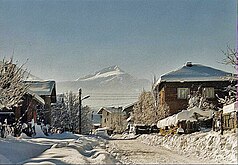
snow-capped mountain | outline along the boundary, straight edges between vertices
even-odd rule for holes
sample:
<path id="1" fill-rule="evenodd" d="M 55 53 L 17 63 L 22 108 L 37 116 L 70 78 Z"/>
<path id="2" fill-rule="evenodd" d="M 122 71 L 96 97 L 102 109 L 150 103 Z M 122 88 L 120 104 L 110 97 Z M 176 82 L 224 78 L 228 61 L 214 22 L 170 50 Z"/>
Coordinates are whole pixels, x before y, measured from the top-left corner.
<path id="1" fill-rule="evenodd" d="M 99 79 L 104 78 L 111 78 L 109 77 L 113 78 L 117 77 L 121 75 L 125 75 L 126 73 L 117 66 L 110 66 L 112 67 L 105 68 L 99 71 L 94 74 L 86 76 L 82 78 L 77 79 L 77 81 L 87 81 Z"/>
<path id="2" fill-rule="evenodd" d="M 73 81 L 57 82 L 57 92 L 62 93 L 70 91 L 77 92 L 80 87 L 82 90 L 84 95 L 88 94 L 92 97 L 89 99 L 91 103 L 88 105 L 98 106 L 102 105 L 103 106 L 116 103 L 119 104 L 119 102 L 123 103 L 127 102 L 129 103 L 134 102 L 137 98 L 138 94 L 144 89 L 149 90 L 151 85 L 150 80 L 136 78 L 129 74 L 124 71 L 117 66 L 112 66 L 105 68 L 94 73 L 77 79 Z M 133 100 L 132 98 L 133 95 Z"/>
<path id="3" fill-rule="evenodd" d="M 59 92 L 70 91 L 68 90 L 77 91 L 79 87 L 80 88 L 88 89 L 93 90 L 101 90 L 106 91 L 104 90 L 116 91 L 125 89 L 133 91 L 137 91 L 142 89 L 143 88 L 147 88 L 149 84 L 150 84 L 148 80 L 144 79 L 138 79 L 132 76 L 121 69 L 117 66 L 111 66 L 106 68 L 105 68 L 92 74 L 85 76 L 74 81 L 58 82 L 58 87 L 57 87 Z"/>

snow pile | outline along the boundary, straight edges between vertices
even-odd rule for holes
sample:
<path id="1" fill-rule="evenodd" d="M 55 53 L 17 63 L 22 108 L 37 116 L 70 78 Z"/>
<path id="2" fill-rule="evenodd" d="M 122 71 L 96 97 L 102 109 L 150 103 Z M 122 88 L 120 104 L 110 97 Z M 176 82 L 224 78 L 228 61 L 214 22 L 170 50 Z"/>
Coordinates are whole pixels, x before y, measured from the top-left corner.
<path id="1" fill-rule="evenodd" d="M 194 118 L 194 114 L 198 114 L 202 116 L 203 119 L 210 119 L 212 117 L 213 111 L 214 110 L 208 110 L 204 111 L 199 108 L 195 106 L 196 107 L 191 108 L 187 110 L 182 110 L 182 111 L 178 113 L 168 117 L 159 121 L 158 120 L 157 127 L 160 128 L 164 128 L 165 126 L 169 126 L 173 125 L 176 126 L 179 121 L 183 121 L 183 120 L 192 122 L 194 121 L 198 121 Z"/>
<path id="2" fill-rule="evenodd" d="M 12 137 L 14 138 L 9 138 L 3 139 L 5 138 L 0 138 L 0 164 L 16 164 L 23 161 L 33 157 L 37 156 L 47 149 L 51 147 L 51 145 L 41 144 L 39 144 L 28 142 L 24 140 L 19 139 Z"/>
<path id="3" fill-rule="evenodd" d="M 163 146 L 171 150 L 174 150 L 187 156 L 195 156 L 210 163 L 225 163 L 223 164 L 232 163 L 237 164 L 237 148 L 238 150 L 237 143 L 237 135 L 234 133 L 226 133 L 225 135 L 221 135 L 217 132 L 210 131 L 210 132 L 203 133 L 201 132 L 197 132 L 192 134 L 182 135 L 169 135 L 162 137 L 164 136 L 156 135 L 141 135 L 138 139 L 142 141 L 144 143 L 150 145 L 154 145 Z"/>
<path id="4" fill-rule="evenodd" d="M 105 151 L 107 141 L 106 140 L 96 136 L 92 136 L 76 135 L 70 133 L 66 133 L 55 135 L 48 138 L 40 138 L 42 143 L 47 142 L 52 142 L 55 144 L 48 150 L 47 150 L 37 157 L 33 158 L 29 160 L 25 161 L 25 164 L 37 164 L 42 163 L 49 164 L 114 164 L 119 163 L 115 158 L 111 157 L 109 153 Z M 38 143 L 39 143 L 39 139 L 35 139 Z"/>
<path id="5" fill-rule="evenodd" d="M 135 139 L 139 136 L 141 135 L 136 135 L 132 133 L 128 134 L 129 133 L 125 133 L 123 134 L 116 134 L 111 136 L 111 139 L 117 140 L 122 139 L 127 139 L 127 140 L 131 139 Z"/>
<path id="6" fill-rule="evenodd" d="M 39 138 L 35 138 L 28 137 L 23 133 L 20 138 L 0 139 L 0 164 L 114 164 L 121 163 L 114 158 L 105 150 L 106 148 L 107 141 L 97 136 L 88 136 L 73 134 L 69 132 L 65 132 L 61 134 L 56 134 L 49 136 L 44 136 Z M 37 129 L 39 134 L 40 129 Z"/>

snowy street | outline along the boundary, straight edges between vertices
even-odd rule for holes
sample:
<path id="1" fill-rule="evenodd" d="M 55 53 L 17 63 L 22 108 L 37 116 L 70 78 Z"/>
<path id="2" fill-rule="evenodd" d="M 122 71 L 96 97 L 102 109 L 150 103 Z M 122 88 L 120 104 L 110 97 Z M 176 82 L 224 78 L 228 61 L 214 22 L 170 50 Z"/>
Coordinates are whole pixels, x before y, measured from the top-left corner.
<path id="1" fill-rule="evenodd" d="M 18 138 L 10 136 L 6 138 L 0 138 L 0 164 L 81 164 L 146 164 L 150 163 L 175 164 L 209 164 L 207 163 L 237 164 L 237 137 L 235 133 L 228 133 L 224 135 L 210 131 L 212 132 L 199 132 L 187 135 L 162 136 L 157 134 L 143 135 L 138 136 L 132 135 L 115 135 L 110 138 L 104 139 L 94 135 L 83 135 L 73 134 L 69 132 L 65 132 L 61 134 L 55 134 L 48 136 L 44 136 L 31 138 L 24 135 Z"/>
<path id="2" fill-rule="evenodd" d="M 149 164 L 147 163 L 156 164 L 161 164 L 159 163 L 165 164 L 169 164 L 173 163 L 176 164 L 180 163 L 184 164 L 188 163 L 188 164 L 192 163 L 196 163 L 197 164 L 202 163 L 202 161 L 195 158 L 187 157 L 182 156 L 177 153 L 167 149 L 164 147 L 153 146 L 149 146 L 143 143 L 136 139 L 131 140 L 127 140 L 121 139 L 123 140 L 110 140 L 109 143 L 109 148 L 108 150 L 118 159 L 124 164 Z"/>
<path id="3" fill-rule="evenodd" d="M 64 133 L 62 134 L 54 135 L 47 137 L 35 138 L 31 138 L 23 137 L 20 139 L 13 138 L 13 137 L 5 139 L 0 139 L 0 164 L 9 164 L 13 163 L 28 164 L 122 164 L 129 164 L 163 163 L 202 163 L 197 159 L 184 157 L 175 152 L 169 150 L 164 147 L 152 146 L 147 145 L 136 139 L 126 139 L 112 140 L 114 139 L 106 140 L 98 137 L 92 136 L 74 135 L 70 133 Z"/>

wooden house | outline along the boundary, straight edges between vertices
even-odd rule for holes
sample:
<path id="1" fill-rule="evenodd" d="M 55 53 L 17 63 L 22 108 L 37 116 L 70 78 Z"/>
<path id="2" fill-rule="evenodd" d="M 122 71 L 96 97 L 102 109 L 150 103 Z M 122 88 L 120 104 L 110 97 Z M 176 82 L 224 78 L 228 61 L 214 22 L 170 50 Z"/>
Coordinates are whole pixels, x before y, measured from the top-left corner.
<path id="1" fill-rule="evenodd" d="M 0 115 L 0 122 L 3 123 L 7 122 L 7 124 L 11 124 L 10 125 L 16 122 L 25 123 L 31 122 L 33 118 L 36 123 L 37 119 L 37 110 L 42 107 L 44 107 L 45 103 L 43 99 L 39 96 L 36 94 L 32 93 L 28 91 L 22 98 L 22 101 L 20 105 L 16 107 L 13 107 L 10 109 L 5 108 L 1 110 Z"/>
<path id="2" fill-rule="evenodd" d="M 133 110 L 133 108 L 136 103 L 137 102 L 133 103 L 132 103 L 124 106 L 122 110 L 124 113 L 125 111 L 125 115 L 127 119 L 132 116 Z"/>
<path id="3" fill-rule="evenodd" d="M 37 122 L 38 110 L 43 109 L 45 105 L 45 101 L 39 96 L 36 94 L 32 93 L 28 91 L 23 97 L 22 99 L 23 101 L 21 104 L 21 106 L 13 108 L 14 112 L 14 113 L 16 120 L 18 120 L 22 123 L 27 123 L 32 121 L 33 118 L 34 122 Z"/>
<path id="4" fill-rule="evenodd" d="M 124 131 L 126 127 L 126 119 L 125 115 L 122 111 L 122 107 L 114 108 L 116 107 L 103 107 L 99 109 L 97 113 L 101 115 L 101 127 L 106 127 L 111 130 L 115 132 L 120 133 Z"/>
<path id="5" fill-rule="evenodd" d="M 224 88 L 231 84 L 230 80 L 232 75 L 231 73 L 225 72 L 211 67 L 198 64 L 194 64 L 191 62 L 187 62 L 186 64 L 178 69 L 162 75 L 158 81 L 154 84 L 153 91 L 158 106 L 167 104 L 169 107 L 169 116 L 177 113 L 188 107 L 188 97 L 199 89 L 197 88 L 200 87 L 203 98 L 204 97 L 210 102 L 217 106 L 218 106 L 218 102 L 216 96 L 217 95 L 220 97 L 224 97 L 227 93 L 224 92 Z"/>
<path id="6" fill-rule="evenodd" d="M 123 110 L 122 110 L 125 114 L 127 124 L 126 131 L 130 132 L 130 130 L 134 123 L 133 113 L 134 109 L 133 110 L 134 106 L 137 102 L 135 102 L 130 104 L 129 104 L 123 107 Z"/>
<path id="7" fill-rule="evenodd" d="M 55 81 L 25 81 L 25 83 L 29 85 L 29 92 L 33 93 L 41 97 L 44 101 L 45 102 L 43 116 L 44 114 L 44 123 L 46 124 L 50 124 L 51 122 L 51 105 L 52 103 L 56 103 L 57 99 L 56 98 L 56 85 Z"/>

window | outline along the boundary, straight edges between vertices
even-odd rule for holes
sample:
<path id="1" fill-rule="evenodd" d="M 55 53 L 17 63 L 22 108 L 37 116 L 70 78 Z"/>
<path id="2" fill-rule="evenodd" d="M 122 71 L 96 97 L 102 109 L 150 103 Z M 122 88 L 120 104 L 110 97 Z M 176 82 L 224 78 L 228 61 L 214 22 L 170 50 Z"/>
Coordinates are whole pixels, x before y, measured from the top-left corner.
<path id="1" fill-rule="evenodd" d="M 177 88 L 177 98 L 180 99 L 187 99 L 189 94 L 190 94 L 190 89 L 188 88 Z"/>
<path id="2" fill-rule="evenodd" d="M 203 91 L 203 96 L 207 98 L 214 98 L 214 88 L 204 88 Z"/>

